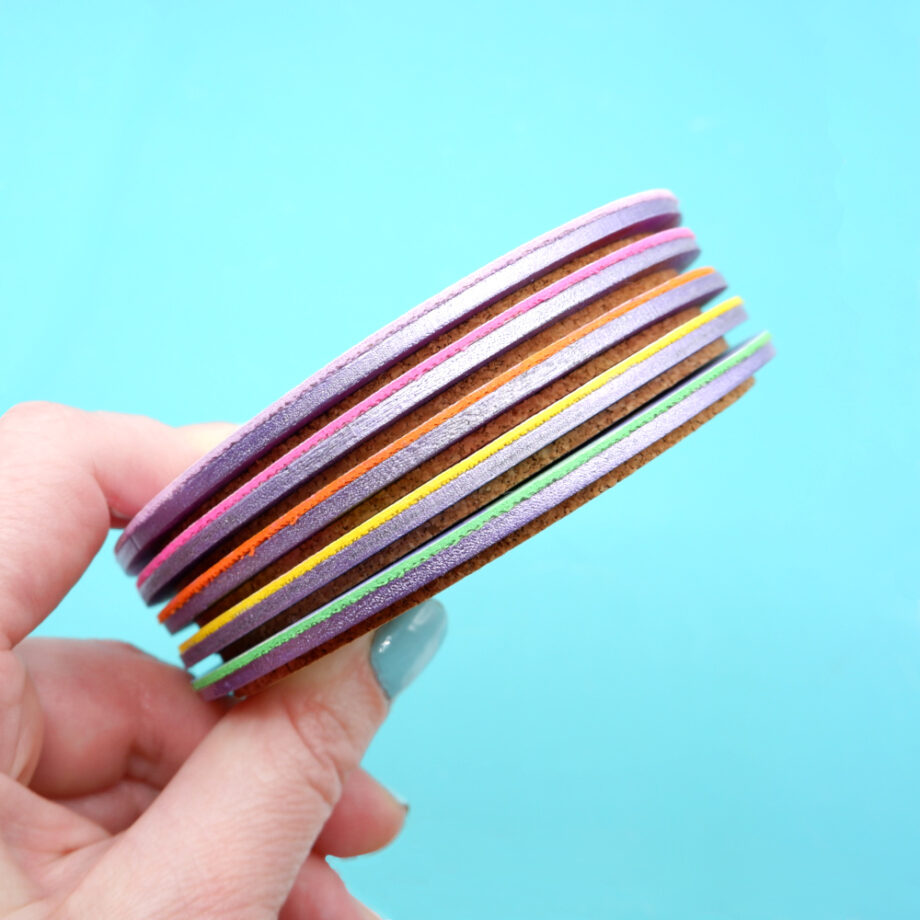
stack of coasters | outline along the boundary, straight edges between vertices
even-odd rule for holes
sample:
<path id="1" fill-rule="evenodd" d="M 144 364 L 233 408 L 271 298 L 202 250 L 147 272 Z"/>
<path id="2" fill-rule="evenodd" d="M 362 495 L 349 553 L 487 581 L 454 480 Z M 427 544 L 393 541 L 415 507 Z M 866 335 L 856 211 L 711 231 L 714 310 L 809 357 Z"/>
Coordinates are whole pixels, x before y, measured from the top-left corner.
<path id="1" fill-rule="evenodd" d="M 159 616 L 171 632 L 197 627 L 180 646 L 184 663 L 191 668 L 220 655 L 193 683 L 205 697 L 245 696 L 431 596 L 604 491 L 720 412 L 750 388 L 753 375 L 773 354 L 768 333 L 760 334 L 729 350 L 723 337 L 746 318 L 740 298 L 713 303 L 727 285 L 714 268 L 687 268 L 699 252 L 692 232 L 681 227 L 676 199 L 667 191 L 652 191 L 614 202 L 528 243 L 410 311 L 309 378 L 240 429 L 160 493 L 130 522 L 115 550 L 149 604 L 168 601 Z"/>

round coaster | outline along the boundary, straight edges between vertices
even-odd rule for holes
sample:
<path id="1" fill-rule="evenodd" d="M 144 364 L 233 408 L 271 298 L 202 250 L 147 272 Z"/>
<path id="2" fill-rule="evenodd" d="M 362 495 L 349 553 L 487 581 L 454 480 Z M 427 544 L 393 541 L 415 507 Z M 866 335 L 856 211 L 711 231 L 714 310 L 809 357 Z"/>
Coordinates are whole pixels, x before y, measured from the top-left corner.
<path id="1" fill-rule="evenodd" d="M 387 508 L 233 608 L 208 622 L 181 646 L 183 662 L 188 666 L 223 648 L 391 544 L 447 508 L 460 505 L 463 499 L 540 449 L 564 436 L 648 381 L 733 328 L 746 318 L 736 297 L 681 326 L 529 419 Z"/>
<path id="2" fill-rule="evenodd" d="M 515 250 L 481 269 L 372 335 L 299 385 L 248 423 L 168 486 L 132 520 L 116 545 L 116 556 L 125 569 L 136 574 L 160 548 L 164 535 L 206 499 L 299 428 L 378 375 L 384 369 L 489 304 L 515 292 L 559 266 L 610 241 L 636 233 L 653 232 L 675 226 L 680 221 L 676 200 L 671 193 L 659 190 L 625 198 L 583 216 Z"/>
<path id="3" fill-rule="evenodd" d="M 668 192 L 652 192 L 615 202 L 529 243 L 405 314 L 290 391 L 165 489 L 132 521 L 117 546 L 118 559 L 138 577 L 138 588 L 148 604 L 170 599 L 159 615 L 171 632 L 197 625 L 180 649 L 185 664 L 197 668 L 216 655 L 224 662 L 195 681 L 204 696 L 247 695 L 414 605 L 475 570 L 613 485 L 721 411 L 752 386 L 752 375 L 773 353 L 766 333 L 729 352 L 723 336 L 745 318 L 738 298 L 707 306 L 726 283 L 712 268 L 686 270 L 698 251 L 691 231 L 680 228 L 676 201 Z"/>
<path id="4" fill-rule="evenodd" d="M 723 338 L 719 338 L 608 407 L 571 431 L 525 458 L 502 474 L 418 526 L 397 541 L 390 544 L 329 582 L 292 607 L 272 618 L 242 639 L 227 646 L 219 653 L 224 660 L 235 655 L 309 613 L 323 606 L 447 530 L 586 442 L 621 421 L 728 350 Z M 356 523 L 352 514 L 348 514 L 297 549 L 220 601 L 197 622 L 202 625 L 247 597 L 367 519 L 363 512 Z M 374 515 L 384 508 L 391 492 L 389 488 L 369 502 Z M 425 483 L 414 472 L 407 478 Z M 394 493 L 394 499 L 406 493 Z"/>
<path id="5" fill-rule="evenodd" d="M 526 482 L 475 515 L 336 600 L 198 678 L 194 684 L 208 699 L 224 695 L 254 682 L 349 631 L 495 545 L 587 487 L 731 393 L 769 360 L 773 353 L 768 334 L 762 333 L 690 378 L 663 397 Z"/>
<path id="6" fill-rule="evenodd" d="M 751 389 L 755 378 L 749 377 L 728 393 L 664 436 L 563 501 L 496 542 L 386 607 L 333 635 L 303 654 L 295 657 L 233 691 L 236 697 L 245 697 L 258 692 L 287 674 L 297 670 L 445 590 L 509 550 L 519 545 L 631 475 L 719 414 Z M 250 642 L 228 654 L 221 655 L 225 661 L 253 647 L 257 642 Z M 577 631 L 568 630 L 559 640 L 570 642 Z M 301 617 L 293 617 L 288 625 L 306 617 L 310 609 Z"/>
<path id="7" fill-rule="evenodd" d="M 574 313 L 603 294 L 652 269 L 666 267 L 681 270 L 698 252 L 692 232 L 678 228 L 656 233 L 594 261 L 514 305 L 420 363 L 338 417 L 251 478 L 182 531 L 148 563 L 139 576 L 138 585 L 147 602 L 162 600 L 189 566 L 239 528 L 338 459 L 416 407 L 424 405 L 456 381 L 489 364 L 516 344 L 528 342 L 540 330 Z"/>
<path id="8" fill-rule="evenodd" d="M 697 269 L 664 283 L 597 318 L 511 368 L 387 446 L 313 494 L 235 548 L 188 585 L 168 604 L 159 617 L 173 633 L 205 612 L 208 607 L 354 507 L 452 445 L 558 379 L 611 348 L 625 336 L 661 317 L 703 304 L 725 287 L 724 279 L 712 269 Z"/>

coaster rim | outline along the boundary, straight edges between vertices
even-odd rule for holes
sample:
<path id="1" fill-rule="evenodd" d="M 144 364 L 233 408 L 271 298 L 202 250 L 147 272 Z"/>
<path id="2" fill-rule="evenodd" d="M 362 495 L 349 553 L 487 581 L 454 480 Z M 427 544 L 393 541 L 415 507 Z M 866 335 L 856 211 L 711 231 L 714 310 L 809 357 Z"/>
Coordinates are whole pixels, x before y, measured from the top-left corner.
<path id="1" fill-rule="evenodd" d="M 609 292 L 652 270 L 669 266 L 681 271 L 699 254 L 695 236 L 688 228 L 675 228 L 658 232 L 600 258 L 508 308 L 497 317 L 433 355 L 304 440 L 190 524 L 158 553 L 138 576 L 138 587 L 146 603 L 162 601 L 197 559 L 355 446 L 356 432 L 363 432 L 360 442 L 374 436 L 407 412 L 491 359 L 482 357 L 491 348 L 496 356 L 508 347 L 512 328 L 517 327 L 515 341 L 525 341 L 535 332 L 527 326 L 545 314 L 544 327 L 572 313 L 599 296 L 590 286 Z M 406 403 L 408 393 L 415 391 L 414 402 Z M 475 341 L 467 347 L 463 342 L 467 337 Z"/>
<path id="2" fill-rule="evenodd" d="M 727 285 L 720 273 L 708 267 L 685 273 L 625 303 L 601 317 L 587 325 L 595 328 L 581 335 L 584 326 L 567 336 L 572 342 L 512 377 L 507 382 L 476 399 L 456 414 L 443 410 L 446 419 L 411 441 L 412 432 L 399 439 L 407 443 L 390 454 L 390 447 L 377 453 L 389 455 L 354 478 L 349 471 L 325 488 L 332 493 L 294 518 L 294 508 L 233 549 L 193 581 L 184 586 L 160 614 L 160 619 L 172 634 L 184 628 L 216 602 L 327 525 L 420 464 L 552 382 L 563 378 L 579 365 L 669 315 L 694 306 L 702 306 L 724 291 Z M 629 327 L 625 334 L 618 331 L 618 322 L 625 319 Z M 647 318 L 639 320 L 632 311 L 646 309 Z M 290 522 L 278 528 L 278 520 L 292 518 Z M 299 504 L 308 506 L 310 498 Z"/>
<path id="3" fill-rule="evenodd" d="M 531 509 L 538 508 L 540 514 L 565 500 L 565 489 L 570 488 L 572 494 L 701 412 L 759 371 L 774 355 L 770 334 L 762 331 L 685 381 L 668 394 L 654 401 L 528 482 L 512 491 L 524 496 L 510 511 L 536 498 L 547 489 L 568 481 L 567 485 L 558 487 L 555 494 L 563 495 L 544 507 L 538 501 Z M 207 699 L 217 698 L 268 674 L 391 604 L 420 586 L 399 574 L 381 586 L 400 584 L 399 593 L 390 592 L 380 596 L 380 587 L 367 590 L 367 585 L 406 568 L 410 560 L 421 557 L 435 545 L 456 546 L 466 537 L 454 538 L 465 528 L 469 528 L 479 519 L 502 520 L 508 512 L 494 513 L 496 508 L 509 501 L 509 496 L 504 496 L 479 513 L 320 609 L 194 680 L 193 685 Z M 639 438 L 625 450 L 611 454 L 619 443 L 627 441 L 640 431 L 652 436 L 646 445 Z M 361 605 L 365 598 L 378 596 L 380 605 L 364 604 L 350 619 L 341 616 L 343 610 Z M 584 469 L 594 477 L 574 489 L 573 472 Z M 509 533 L 513 533 L 539 514 L 535 514 L 500 533 L 492 543 Z M 554 476 L 581 456 L 588 458 L 567 472 Z M 449 571 L 469 557 L 452 561 L 444 571 Z M 527 497 L 526 491 L 545 479 L 545 483 Z M 438 572 L 419 583 L 423 585 L 443 572 Z M 338 611 L 328 612 L 341 603 L 346 605 Z M 474 544 L 477 553 L 488 547 Z M 605 468 L 603 458 L 615 460 Z M 428 557 L 437 560 L 440 549 Z M 316 628 L 329 621 L 334 621 L 320 630 Z M 365 592 L 357 601 L 348 599 Z M 303 628 L 312 619 L 314 623 Z"/>
<path id="4" fill-rule="evenodd" d="M 217 489 L 293 431 L 377 374 L 396 358 L 390 353 L 395 337 L 405 329 L 413 330 L 426 316 L 464 297 L 473 303 L 464 309 L 468 316 L 575 256 L 645 223 L 659 221 L 670 228 L 679 224 L 680 214 L 676 197 L 665 189 L 655 189 L 618 199 L 576 218 L 510 251 L 389 323 L 303 381 L 250 420 L 163 489 L 135 515 L 117 541 L 115 551 L 118 562 L 129 573 L 137 573 L 155 553 L 158 540 Z M 359 383 L 345 371 L 366 354 L 368 369 Z M 417 336 L 408 335 L 410 344 L 401 346 L 401 354 L 408 354 L 420 345 L 426 333 L 419 328 Z M 497 290 L 487 284 L 504 273 L 508 277 Z"/>
<path id="5" fill-rule="evenodd" d="M 206 623 L 180 645 L 180 658 L 189 667 L 245 636 L 385 548 L 403 539 L 409 532 L 498 477 L 525 459 L 629 395 L 633 391 L 737 327 L 747 318 L 740 298 L 734 297 L 679 326 L 535 415 L 403 498 L 291 570 L 301 570 L 299 575 L 256 603 L 245 606 L 245 600 Z M 270 586 L 290 576 L 290 571 L 255 593 L 265 593 Z M 308 560 L 329 554 L 307 569 Z M 386 517 L 391 508 L 401 509 Z M 330 547 L 340 545 L 329 555 Z"/>

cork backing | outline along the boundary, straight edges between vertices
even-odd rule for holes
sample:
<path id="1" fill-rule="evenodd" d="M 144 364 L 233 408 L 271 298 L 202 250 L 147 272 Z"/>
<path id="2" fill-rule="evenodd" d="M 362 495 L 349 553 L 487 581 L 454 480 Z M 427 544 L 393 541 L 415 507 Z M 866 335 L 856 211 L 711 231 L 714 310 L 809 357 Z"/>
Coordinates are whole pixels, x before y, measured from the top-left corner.
<path id="1" fill-rule="evenodd" d="M 440 592 L 526 540 L 613 486 L 697 429 L 737 400 L 753 386 L 754 379 L 750 378 L 688 421 L 635 456 L 563 502 L 482 552 L 385 609 L 371 616 L 320 646 L 236 690 L 236 697 L 249 696 L 283 677 L 386 622 Z"/>
<path id="2" fill-rule="evenodd" d="M 600 317 L 679 274 L 675 268 L 664 268 L 644 273 L 618 286 L 516 345 L 475 371 L 463 377 L 420 406 L 391 423 L 297 487 L 203 554 L 171 583 L 168 593 L 173 594 L 202 574 L 236 546 L 258 533 L 288 511 L 398 438 L 408 433 L 432 417 L 538 351 L 553 344 L 585 324 Z M 659 335 L 675 327 L 674 316 L 690 317 L 699 313 L 699 308 L 693 308 L 694 312 L 683 311 L 646 328 L 660 330 Z M 258 464 L 246 471 L 237 483 L 245 482 L 260 471 Z M 298 436 L 301 440 L 306 437 L 306 426 Z M 464 324 L 444 336 L 453 336 Z M 463 458 L 454 453 L 451 463 Z M 635 347 L 627 352 L 624 357 L 639 349 Z M 195 516 L 205 511 L 204 506 Z M 491 312 L 492 306 L 482 312 Z"/>
<path id="3" fill-rule="evenodd" d="M 156 542 L 157 552 L 196 520 L 231 494 L 238 488 L 337 417 L 443 348 L 497 316 L 506 309 L 601 257 L 650 236 L 651 232 L 641 232 L 607 242 L 577 256 L 482 309 L 396 363 L 290 435 L 211 495 Z M 659 281 L 674 276 L 676 271 L 656 272 Z M 191 579 L 183 578 L 182 585 Z"/>

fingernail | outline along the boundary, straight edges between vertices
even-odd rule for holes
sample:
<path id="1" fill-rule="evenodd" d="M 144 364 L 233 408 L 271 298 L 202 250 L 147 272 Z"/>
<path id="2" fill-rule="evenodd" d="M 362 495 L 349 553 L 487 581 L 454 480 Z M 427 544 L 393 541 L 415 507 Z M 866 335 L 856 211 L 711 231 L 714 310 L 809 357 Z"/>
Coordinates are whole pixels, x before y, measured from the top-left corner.
<path id="1" fill-rule="evenodd" d="M 397 804 L 407 815 L 410 809 L 410 803 L 406 798 L 389 788 L 386 789 L 396 804 Z"/>
<path id="2" fill-rule="evenodd" d="M 438 600 L 428 600 L 379 628 L 373 637 L 370 658 L 373 669 L 380 685 L 388 699 L 392 700 L 415 680 L 432 658 L 442 643 L 446 632 L 447 619 L 443 605 Z"/>

